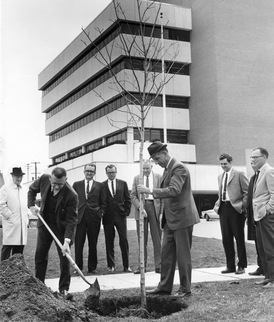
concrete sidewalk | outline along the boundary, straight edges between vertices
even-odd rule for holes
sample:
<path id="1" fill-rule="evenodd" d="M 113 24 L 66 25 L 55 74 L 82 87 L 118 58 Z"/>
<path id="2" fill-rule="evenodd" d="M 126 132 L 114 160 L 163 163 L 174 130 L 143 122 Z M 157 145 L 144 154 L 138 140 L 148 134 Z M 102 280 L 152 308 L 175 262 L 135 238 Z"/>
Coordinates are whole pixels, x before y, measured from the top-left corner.
<path id="1" fill-rule="evenodd" d="M 263 276 L 260 277 L 256 276 L 254 277 L 249 275 L 248 273 L 256 270 L 257 266 L 248 266 L 245 273 L 240 275 L 236 275 L 235 273 L 227 274 L 221 274 L 221 270 L 225 269 L 225 267 L 209 268 L 201 268 L 192 270 L 192 283 L 206 282 L 217 281 L 227 281 L 228 283 L 234 281 L 240 281 L 244 279 L 254 279 L 263 278 Z M 124 273 L 122 274 L 116 274 L 98 275 L 86 276 L 87 280 L 92 284 L 95 280 L 97 277 L 101 290 L 123 289 L 136 288 L 140 287 L 140 275 L 136 275 L 132 273 Z M 72 277 L 69 291 L 72 293 L 78 292 L 82 292 L 90 286 L 80 277 Z M 153 288 L 157 286 L 159 282 L 160 278 L 160 274 L 153 272 L 148 272 L 144 275 L 146 276 L 145 284 L 147 288 L 151 287 Z M 58 285 L 59 277 L 54 279 L 47 279 L 44 283 L 54 291 L 58 291 Z M 179 279 L 178 270 L 176 270 L 174 280 L 174 284 L 179 284 Z"/>
<path id="2" fill-rule="evenodd" d="M 245 271 L 245 274 L 237 275 L 235 273 L 227 274 L 221 274 L 221 270 L 225 269 L 225 267 L 209 268 L 200 268 L 192 270 L 192 283 L 216 281 L 225 281 L 229 282 L 234 281 L 238 281 L 245 279 L 263 278 L 263 276 L 260 277 L 256 276 L 254 277 L 249 275 L 248 273 L 256 270 L 257 266 L 249 265 Z M 140 275 L 136 275 L 132 273 L 124 273 L 122 274 L 93 275 L 86 276 L 87 280 L 92 283 L 98 278 L 101 290 L 137 288 L 140 287 Z M 207 222 L 203 219 L 200 223 L 194 226 L 193 235 L 200 237 L 221 239 L 221 236 L 219 220 L 214 220 Z M 71 278 L 70 292 L 74 293 L 77 292 L 82 292 L 90 286 L 79 276 Z M 146 272 L 146 282 L 145 280 L 146 287 L 155 287 L 158 285 L 161 275 L 154 272 Z M 59 277 L 54 279 L 47 279 L 44 283 L 54 291 L 58 290 Z M 134 219 L 128 218 L 128 230 L 136 230 L 136 223 Z M 174 284 L 179 284 L 179 279 L 178 270 L 175 271 Z M 255 243 L 252 240 L 251 243 Z"/>

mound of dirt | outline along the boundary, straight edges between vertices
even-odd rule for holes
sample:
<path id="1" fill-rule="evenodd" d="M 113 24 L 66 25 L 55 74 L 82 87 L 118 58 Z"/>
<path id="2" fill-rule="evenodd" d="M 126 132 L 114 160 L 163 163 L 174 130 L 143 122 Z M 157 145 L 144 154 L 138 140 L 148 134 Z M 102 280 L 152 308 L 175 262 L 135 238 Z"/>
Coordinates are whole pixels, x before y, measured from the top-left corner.
<path id="1" fill-rule="evenodd" d="M 61 296 L 53 292 L 40 281 L 33 276 L 26 266 L 22 255 L 16 254 L 7 260 L 2 262 L 0 268 L 0 322 L 12 321 L 39 322 L 71 321 L 76 322 L 85 321 L 85 322 L 93 320 L 98 315 L 85 309 L 84 305 L 75 304 L 73 301 L 67 301 Z"/>

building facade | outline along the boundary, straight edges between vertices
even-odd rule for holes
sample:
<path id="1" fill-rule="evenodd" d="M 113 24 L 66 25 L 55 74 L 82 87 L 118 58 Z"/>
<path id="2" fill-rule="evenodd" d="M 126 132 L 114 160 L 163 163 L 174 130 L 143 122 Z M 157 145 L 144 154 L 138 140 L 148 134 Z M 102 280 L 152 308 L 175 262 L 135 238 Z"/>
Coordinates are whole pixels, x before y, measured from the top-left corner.
<path id="1" fill-rule="evenodd" d="M 270 155 L 274 156 L 274 148 L 271 144 L 273 117 L 271 107 L 274 96 L 272 89 L 274 84 L 274 64 L 273 60 L 274 28 L 273 5 L 271 0 L 265 0 L 262 4 L 254 0 L 231 1 L 209 0 L 166 0 L 161 6 L 162 22 L 157 14 L 157 8 L 160 4 L 155 4 L 146 23 L 146 30 L 148 39 L 154 25 L 153 37 L 160 42 L 161 34 L 161 22 L 164 26 L 163 31 L 166 69 L 175 55 L 169 50 L 175 42 L 179 49 L 174 70 L 169 70 L 170 74 L 174 73 L 170 82 L 165 86 L 167 143 L 170 153 L 188 165 L 192 178 L 192 186 L 199 209 L 210 208 L 216 197 L 217 189 L 217 176 L 221 171 L 217 157 L 225 151 L 233 156 L 237 168 L 245 170 L 248 159 L 248 149 L 258 146 L 263 146 L 269 149 Z M 83 165 L 89 162 L 97 162 L 97 180 L 102 181 L 106 179 L 105 166 L 110 163 L 116 164 L 119 177 L 127 181 L 130 188 L 134 177 L 139 170 L 139 149 L 140 145 L 138 131 L 127 112 L 126 96 L 121 95 L 115 86 L 113 76 L 98 57 L 98 49 L 106 58 L 111 50 L 111 65 L 117 79 L 123 81 L 132 74 L 127 58 L 121 49 L 119 33 L 126 35 L 139 35 L 138 12 L 135 1 L 119 0 L 125 14 L 118 16 L 112 3 L 84 30 L 92 40 L 91 44 L 83 32 L 67 46 L 39 75 L 39 88 L 42 92 L 42 112 L 46 114 L 46 133 L 49 137 L 49 154 L 53 166 L 58 165 L 65 167 L 68 171 L 68 180 L 72 182 L 82 177 Z M 146 119 L 145 144 L 144 157 L 148 157 L 146 148 L 154 138 L 163 140 L 163 97 L 159 94 Z M 135 54 L 134 71 L 142 79 L 142 55 Z M 131 93 L 137 94 L 132 82 L 126 89 Z M 161 169 L 155 166 L 155 171 L 161 173 Z"/>

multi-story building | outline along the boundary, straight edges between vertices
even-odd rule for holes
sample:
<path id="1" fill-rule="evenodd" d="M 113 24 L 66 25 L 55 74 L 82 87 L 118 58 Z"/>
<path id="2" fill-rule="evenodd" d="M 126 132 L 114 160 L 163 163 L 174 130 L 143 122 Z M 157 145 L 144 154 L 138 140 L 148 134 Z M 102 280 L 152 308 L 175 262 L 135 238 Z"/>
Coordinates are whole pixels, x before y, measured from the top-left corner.
<path id="1" fill-rule="evenodd" d="M 274 157 L 274 148 L 271 144 L 273 117 L 271 113 L 271 104 L 274 98 L 273 86 L 274 82 L 273 43 L 274 5 L 271 0 L 266 0 L 261 4 L 254 0 L 231 1 L 209 0 L 167 0 L 161 6 L 163 21 L 155 20 L 157 10 L 152 10 L 146 28 L 148 35 L 155 22 L 154 38 L 161 38 L 161 22 L 164 26 L 164 44 L 167 49 L 175 40 L 180 50 L 174 66 L 180 73 L 170 70 L 175 75 L 165 88 L 166 100 L 166 123 L 168 148 L 171 154 L 188 165 L 192 178 L 192 186 L 199 208 L 210 207 L 216 196 L 217 188 L 217 176 L 221 171 L 218 162 L 218 157 L 223 151 L 233 155 L 237 167 L 246 170 L 248 156 L 247 150 L 257 146 L 266 146 Z M 118 0 L 126 14 L 118 20 L 112 3 L 84 30 L 92 40 L 93 44 L 89 44 L 83 32 L 67 46 L 39 75 L 39 88 L 42 92 L 42 112 L 46 114 L 46 133 L 49 137 L 49 156 L 52 160 L 52 165 L 60 165 L 68 169 L 68 180 L 72 182 L 82 177 L 83 165 L 89 162 L 97 162 L 97 180 L 101 181 L 106 179 L 104 168 L 108 163 L 116 163 L 118 170 L 118 176 L 127 181 L 130 187 L 134 176 L 139 170 L 139 150 L 140 144 L 137 129 L 129 120 L 125 99 L 110 85 L 113 80 L 104 64 L 100 63 L 96 57 L 98 49 L 104 54 L 112 48 L 112 68 L 121 79 L 132 72 L 128 67 L 127 59 L 117 45 L 112 47 L 112 43 L 119 44 L 119 33 L 138 33 L 136 1 Z M 146 148 L 154 138 L 163 140 L 163 120 L 162 95 L 160 95 L 150 110 L 146 123 L 144 156 L 148 157 Z M 136 73 L 141 75 L 140 59 L 136 58 Z M 165 64 L 170 64 L 168 53 L 165 57 Z M 155 171 L 162 171 L 156 166 Z"/>

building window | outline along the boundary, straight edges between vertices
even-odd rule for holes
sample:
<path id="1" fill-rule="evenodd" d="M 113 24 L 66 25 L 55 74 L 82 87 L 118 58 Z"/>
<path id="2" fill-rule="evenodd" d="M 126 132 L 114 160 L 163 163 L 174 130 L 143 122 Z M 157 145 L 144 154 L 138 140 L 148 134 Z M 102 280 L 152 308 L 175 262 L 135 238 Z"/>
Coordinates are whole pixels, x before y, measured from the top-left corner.
<path id="1" fill-rule="evenodd" d="M 82 148 L 78 148 L 78 149 L 72 151 L 68 153 L 68 155 L 69 159 L 77 157 L 81 155 L 82 153 Z"/>
<path id="2" fill-rule="evenodd" d="M 74 63 L 69 65 L 62 73 L 57 76 L 57 79 L 54 80 L 43 89 L 42 96 L 44 96 L 52 90 L 62 82 L 97 53 L 98 49 L 100 50 L 116 37 L 119 33 L 123 33 L 136 35 L 140 35 L 140 26 L 138 23 L 121 21 L 123 22 L 117 22 L 112 25 L 110 30 L 93 42 L 96 44 L 97 48 L 91 45 L 84 51 L 82 56 L 77 59 Z M 170 39 L 180 41 L 190 42 L 190 31 L 164 27 L 164 39 Z M 151 35 L 156 38 L 161 38 L 161 33 L 160 26 L 153 26 L 146 23 L 143 27 L 143 32 L 145 36 L 150 37 Z"/>
<path id="3" fill-rule="evenodd" d="M 168 128 L 167 133 L 167 139 L 168 143 L 188 144 L 188 131 L 184 130 L 169 130 Z M 164 136 L 163 129 L 145 129 L 145 141 L 147 141 L 151 142 L 155 140 L 159 140 L 163 142 L 164 140 Z M 136 140 L 140 141 L 140 136 L 139 131 L 136 127 L 134 130 L 134 140 Z"/>

